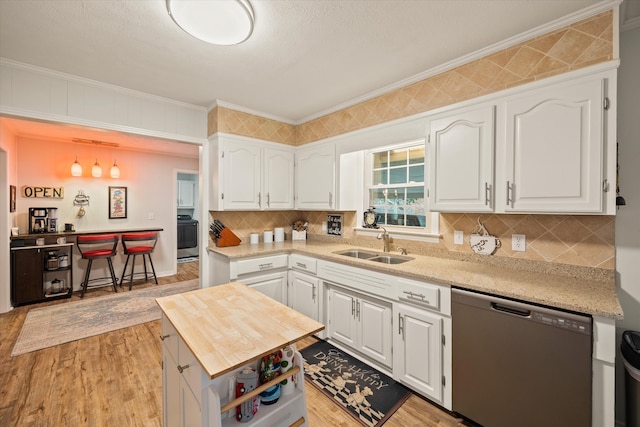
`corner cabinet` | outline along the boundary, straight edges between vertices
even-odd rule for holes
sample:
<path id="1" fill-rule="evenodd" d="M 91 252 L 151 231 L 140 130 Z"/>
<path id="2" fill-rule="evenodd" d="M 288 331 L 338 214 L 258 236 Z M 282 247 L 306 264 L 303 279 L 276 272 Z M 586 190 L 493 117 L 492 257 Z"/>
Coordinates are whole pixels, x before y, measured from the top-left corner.
<path id="1" fill-rule="evenodd" d="M 296 189 L 295 208 L 301 210 L 332 210 L 336 209 L 336 156 L 334 144 L 326 144 L 311 148 L 298 150 L 295 155 L 296 181 Z"/>
<path id="2" fill-rule="evenodd" d="M 430 172 L 430 201 L 432 210 L 437 211 L 491 212 L 493 208 L 494 153 L 495 137 L 494 125 L 495 119 L 495 106 L 485 106 L 474 110 L 457 112 L 431 121 L 429 134 Z"/>
<path id="3" fill-rule="evenodd" d="M 270 144 L 236 136 L 219 136 L 212 149 L 213 163 L 213 180 L 211 200 L 211 205 L 218 210 L 273 210 L 292 209 L 294 205 L 294 154 L 292 150 L 281 144 L 282 148 L 275 148 L 274 144 Z"/>
<path id="4" fill-rule="evenodd" d="M 504 107 L 506 126 L 506 149 L 505 156 L 506 178 L 505 189 L 506 193 L 505 212 L 586 213 L 604 213 L 604 193 L 606 189 L 604 160 L 605 156 L 604 125 L 605 101 L 605 79 L 598 78 L 580 82 L 570 82 L 538 89 L 506 101 Z M 608 184 L 614 187 L 615 181 Z"/>

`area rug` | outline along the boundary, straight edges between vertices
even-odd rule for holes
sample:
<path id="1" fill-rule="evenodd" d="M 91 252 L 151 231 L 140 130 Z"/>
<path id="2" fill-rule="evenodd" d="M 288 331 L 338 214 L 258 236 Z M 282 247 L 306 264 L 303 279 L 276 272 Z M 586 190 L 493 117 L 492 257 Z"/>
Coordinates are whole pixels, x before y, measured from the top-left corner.
<path id="1" fill-rule="evenodd" d="M 300 351 L 304 359 L 305 379 L 358 421 L 364 426 L 373 427 L 381 426 L 412 394 L 407 388 L 348 354 L 323 341 L 319 341 Z"/>
<path id="2" fill-rule="evenodd" d="M 109 332 L 147 322 L 161 319 L 161 311 L 155 300 L 158 298 L 197 289 L 199 285 L 198 279 L 193 280 L 117 293 L 111 295 L 58 304 L 51 306 L 31 309 L 27 314 L 22 329 L 11 354 L 12 357 L 49 347 Z"/>

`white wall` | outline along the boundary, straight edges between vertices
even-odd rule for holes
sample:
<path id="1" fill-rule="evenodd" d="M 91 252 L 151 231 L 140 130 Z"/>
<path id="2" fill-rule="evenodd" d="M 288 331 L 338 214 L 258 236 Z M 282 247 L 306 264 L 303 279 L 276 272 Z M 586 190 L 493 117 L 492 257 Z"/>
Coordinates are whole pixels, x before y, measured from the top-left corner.
<path id="1" fill-rule="evenodd" d="M 65 223 L 73 223 L 77 232 L 87 231 L 155 227 L 163 228 L 153 258 L 158 276 L 176 273 L 176 169 L 198 170 L 199 159 L 129 151 L 118 148 L 99 147 L 91 145 L 46 141 L 20 137 L 17 146 L 17 223 L 21 233 L 28 231 L 28 207 L 58 207 L 59 230 L 63 229 Z M 126 186 L 128 193 L 127 219 L 108 219 L 108 186 Z M 64 199 L 35 199 L 22 196 L 22 186 L 41 186 L 64 187 Z M 79 207 L 73 204 L 74 198 L 80 189 L 91 199 L 87 207 L 85 217 L 77 217 Z M 77 252 L 74 257 L 74 285 L 78 288 L 86 262 L 79 263 Z M 69 170 L 76 156 L 83 167 L 83 177 L 72 177 Z M 101 178 L 92 178 L 91 167 L 98 158 L 104 174 Z M 109 178 L 109 170 L 115 159 L 121 171 L 120 179 Z M 125 257 L 120 253 L 114 263 L 118 276 L 122 269 Z"/>
<path id="2" fill-rule="evenodd" d="M 9 212 L 9 185 L 16 185 L 17 180 L 16 175 L 16 138 L 3 124 L 0 119 L 0 212 L 2 212 L 0 223 L 0 313 L 10 310 L 10 270 L 9 239 L 10 229 L 14 224 L 15 214 Z"/>
<path id="3" fill-rule="evenodd" d="M 624 330 L 640 331 L 640 267 L 638 262 L 640 258 L 640 185 L 640 101 L 640 27 L 622 33 L 620 51 L 621 63 L 618 82 L 618 112 L 619 172 L 621 194 L 626 202 L 626 206 L 621 206 L 616 217 L 615 233 L 616 245 L 616 262 L 618 293 L 624 313 L 624 320 L 617 323 L 619 338 Z M 616 385 L 616 418 L 619 423 L 624 419 L 624 369 L 621 356 L 618 349 Z M 618 338 L 618 348 L 620 343 Z"/>

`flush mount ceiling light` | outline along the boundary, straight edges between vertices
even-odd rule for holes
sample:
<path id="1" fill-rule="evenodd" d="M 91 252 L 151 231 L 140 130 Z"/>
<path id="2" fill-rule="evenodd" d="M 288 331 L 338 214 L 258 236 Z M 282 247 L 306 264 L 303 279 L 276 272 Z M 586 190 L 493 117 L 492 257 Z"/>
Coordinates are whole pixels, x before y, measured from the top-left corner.
<path id="1" fill-rule="evenodd" d="M 254 24 L 254 14 L 251 6 L 247 0 L 166 0 L 166 6 L 169 14 L 175 23 L 186 32 L 194 37 L 206 42 L 219 45 L 233 45 L 241 43 L 248 39 L 252 33 Z"/>

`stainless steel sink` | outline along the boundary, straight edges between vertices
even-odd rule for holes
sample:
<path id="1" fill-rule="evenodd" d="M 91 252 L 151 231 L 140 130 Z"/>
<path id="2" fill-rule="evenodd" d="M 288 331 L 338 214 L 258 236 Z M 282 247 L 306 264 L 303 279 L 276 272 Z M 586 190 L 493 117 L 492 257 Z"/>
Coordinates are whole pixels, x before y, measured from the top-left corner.
<path id="1" fill-rule="evenodd" d="M 333 253 L 340 255 L 345 256 L 362 259 L 368 259 L 376 257 L 380 255 L 379 253 L 367 251 L 356 249 L 350 249 L 352 250 L 339 251 Z"/>
<path id="2" fill-rule="evenodd" d="M 399 264 L 415 259 L 407 256 L 395 255 L 388 255 L 377 252 L 374 252 L 357 249 L 349 249 L 351 250 L 346 250 L 334 252 L 335 254 L 355 258 L 382 263 L 391 264 Z"/>
<path id="3" fill-rule="evenodd" d="M 411 257 L 395 255 L 380 255 L 367 260 L 381 263 L 392 264 L 399 264 L 415 259 Z"/>

